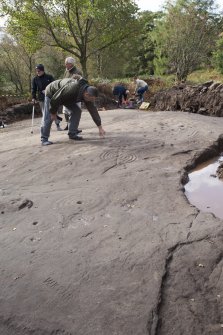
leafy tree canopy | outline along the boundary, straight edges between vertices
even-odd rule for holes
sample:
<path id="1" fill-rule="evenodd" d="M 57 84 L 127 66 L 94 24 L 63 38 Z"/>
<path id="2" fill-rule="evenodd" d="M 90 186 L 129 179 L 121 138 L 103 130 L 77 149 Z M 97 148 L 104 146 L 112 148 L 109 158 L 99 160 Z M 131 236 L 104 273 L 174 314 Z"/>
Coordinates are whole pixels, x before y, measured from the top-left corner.
<path id="1" fill-rule="evenodd" d="M 175 1 L 169 1 L 166 6 L 166 14 L 160 22 L 156 31 L 155 37 L 157 44 L 156 49 L 157 61 L 157 65 L 163 64 L 164 66 L 168 66 L 171 71 L 175 72 L 178 80 L 185 80 L 189 74 L 199 66 L 202 62 L 206 62 L 214 46 L 218 30 L 219 16 L 214 11 L 214 1 L 210 0 L 203 1 L 199 0 L 179 0 Z"/>
<path id="2" fill-rule="evenodd" d="M 9 15 L 9 25 L 11 34 L 19 34 L 24 43 L 33 51 L 46 44 L 59 47 L 68 53 L 75 56 L 79 60 L 85 75 L 87 75 L 87 61 L 90 56 L 97 54 L 97 52 L 104 49 L 129 36 L 134 30 L 134 24 L 136 21 L 136 15 L 138 8 L 133 0 L 49 0 L 13 0 L 3 0 L 2 5 L 2 10 Z"/>

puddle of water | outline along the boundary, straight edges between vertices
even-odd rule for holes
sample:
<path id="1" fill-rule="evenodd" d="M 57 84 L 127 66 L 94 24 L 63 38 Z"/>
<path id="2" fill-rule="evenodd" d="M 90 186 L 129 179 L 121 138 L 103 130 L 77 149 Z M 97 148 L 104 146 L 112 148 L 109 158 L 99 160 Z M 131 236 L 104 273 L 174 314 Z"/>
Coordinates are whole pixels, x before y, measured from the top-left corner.
<path id="1" fill-rule="evenodd" d="M 202 211 L 212 213 L 217 217 L 223 219 L 223 208 L 222 204 L 223 194 L 223 181 L 218 179 L 217 175 L 215 178 L 217 168 L 223 160 L 223 155 L 220 158 L 209 161 L 200 165 L 194 170 L 189 174 L 189 182 L 185 186 L 185 194 L 191 204 L 192 204 Z"/>

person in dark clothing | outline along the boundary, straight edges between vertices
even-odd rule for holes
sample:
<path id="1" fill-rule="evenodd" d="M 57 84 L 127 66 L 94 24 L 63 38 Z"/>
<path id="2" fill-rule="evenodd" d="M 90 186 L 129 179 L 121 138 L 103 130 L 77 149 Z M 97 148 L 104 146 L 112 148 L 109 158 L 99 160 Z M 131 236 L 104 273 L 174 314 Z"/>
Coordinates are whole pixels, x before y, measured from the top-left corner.
<path id="1" fill-rule="evenodd" d="M 121 107 L 122 105 L 123 99 L 126 103 L 127 99 L 127 97 L 129 93 L 129 90 L 124 86 L 120 84 L 119 85 L 115 85 L 113 89 L 113 94 L 118 100 L 118 107 Z"/>
<path id="2" fill-rule="evenodd" d="M 99 136 L 104 137 L 105 132 L 101 124 L 101 119 L 97 109 L 94 103 L 98 94 L 97 88 L 89 85 L 87 81 L 83 78 L 79 79 L 79 80 L 71 78 L 67 78 L 54 81 L 47 86 L 45 92 L 45 99 L 44 114 L 42 120 L 41 135 L 41 139 L 42 145 L 47 145 L 54 144 L 48 140 L 50 135 L 50 131 L 51 125 L 53 120 L 55 120 L 58 108 L 63 105 L 69 111 L 68 134 L 69 138 L 73 140 L 82 140 L 82 137 L 78 136 L 78 127 L 81 116 L 81 109 L 77 103 L 83 101 L 85 104 L 93 120 L 97 126 L 99 131 Z"/>
<path id="3" fill-rule="evenodd" d="M 38 64 L 36 67 L 36 75 L 32 80 L 32 100 L 33 104 L 39 103 L 43 116 L 44 110 L 45 89 L 48 84 L 49 84 L 54 81 L 54 80 L 53 76 L 45 73 L 43 64 Z M 55 121 L 56 127 L 57 125 L 57 130 L 62 130 L 60 127 L 60 119 L 57 115 L 57 119 Z"/>

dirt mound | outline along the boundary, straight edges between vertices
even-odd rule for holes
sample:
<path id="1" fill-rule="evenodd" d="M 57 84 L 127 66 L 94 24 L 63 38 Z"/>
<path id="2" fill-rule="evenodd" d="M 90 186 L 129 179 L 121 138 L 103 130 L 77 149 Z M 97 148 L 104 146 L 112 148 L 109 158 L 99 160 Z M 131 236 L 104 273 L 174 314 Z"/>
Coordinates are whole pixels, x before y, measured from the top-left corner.
<path id="1" fill-rule="evenodd" d="M 18 97 L 12 96 L 0 96 L 0 120 L 7 124 L 17 121 L 26 119 L 31 117 L 33 105 L 25 98 Z M 97 87 L 99 92 L 99 96 L 97 100 L 97 105 L 100 110 L 109 110 L 117 108 L 117 103 L 112 92 L 115 85 L 120 84 L 124 85 L 130 92 L 129 98 L 133 98 L 134 96 L 135 85 L 133 81 L 128 83 L 118 81 L 111 83 L 91 83 Z M 163 88 L 165 83 L 160 79 L 148 78 L 141 78 L 148 83 L 149 89 L 144 95 L 144 100 L 149 103 L 153 98 L 155 92 Z M 35 116 L 41 116 L 41 112 L 38 103 L 35 107 Z M 59 113 L 62 111 L 60 109 Z"/>
<path id="2" fill-rule="evenodd" d="M 203 84 L 195 86 L 183 84 L 178 85 L 171 88 L 170 89 L 157 92 L 151 100 L 151 107 L 153 110 L 168 111 L 175 111 L 180 110 L 186 112 L 196 113 L 206 115 L 218 116 L 219 117 L 223 116 L 223 84 L 217 82 L 209 81 Z"/>
<path id="3" fill-rule="evenodd" d="M 0 110 L 0 120 L 4 122 L 5 124 L 9 124 L 13 122 L 23 120 L 28 118 L 31 117 L 32 113 L 33 105 L 34 104 L 25 102 L 26 103 L 21 103 L 2 110 Z M 41 114 L 41 112 L 38 103 L 35 107 L 35 116 L 40 116 Z"/>
<path id="4" fill-rule="evenodd" d="M 0 121 L 1 121 L 7 124 L 12 123 L 12 122 L 22 120 L 27 118 L 31 115 L 32 111 L 32 104 L 24 97 L 8 95 L 9 96 L 5 95 L 6 96 L 0 96 Z M 37 107 L 36 114 L 40 115 L 39 114 L 39 110 Z"/>

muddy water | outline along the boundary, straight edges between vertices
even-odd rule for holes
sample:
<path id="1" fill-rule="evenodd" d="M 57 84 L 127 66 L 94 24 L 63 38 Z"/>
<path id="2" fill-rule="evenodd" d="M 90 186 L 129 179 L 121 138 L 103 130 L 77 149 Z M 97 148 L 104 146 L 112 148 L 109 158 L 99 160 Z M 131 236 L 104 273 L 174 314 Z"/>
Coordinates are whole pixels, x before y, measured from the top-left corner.
<path id="1" fill-rule="evenodd" d="M 191 204 L 195 206 L 202 211 L 207 212 L 212 212 L 215 216 L 223 219 L 223 183 L 216 175 L 216 171 L 218 167 L 223 160 L 223 155 L 220 158 L 209 161 L 199 166 L 189 174 L 189 182 L 185 186 L 185 194 Z"/>

